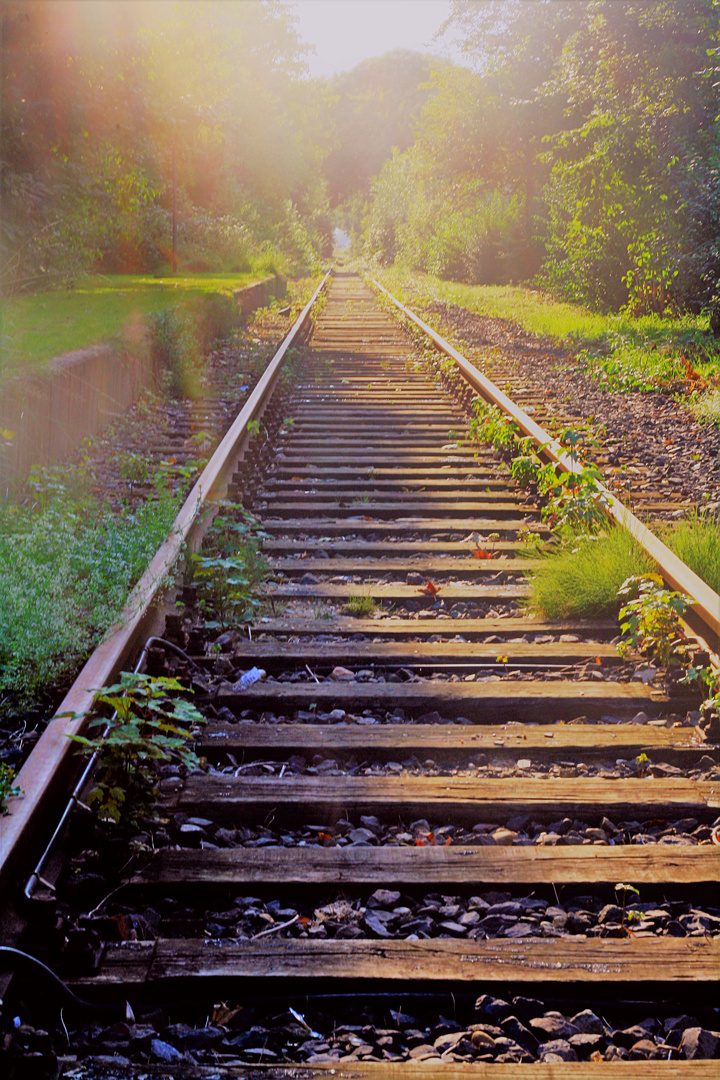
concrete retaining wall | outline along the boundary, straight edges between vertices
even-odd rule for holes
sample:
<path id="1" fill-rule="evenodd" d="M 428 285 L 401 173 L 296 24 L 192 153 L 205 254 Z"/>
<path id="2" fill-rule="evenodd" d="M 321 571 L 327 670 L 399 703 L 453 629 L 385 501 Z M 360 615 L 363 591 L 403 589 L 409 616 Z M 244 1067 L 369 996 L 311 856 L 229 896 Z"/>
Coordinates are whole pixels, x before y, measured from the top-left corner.
<path id="1" fill-rule="evenodd" d="M 0 388 L 0 497 L 5 497 L 26 478 L 33 465 L 51 465 L 65 460 L 81 445 L 84 438 L 94 436 L 134 402 L 143 388 L 154 383 L 158 376 L 153 360 L 149 329 L 146 324 L 136 333 L 134 345 L 123 348 L 107 345 L 96 345 L 50 361 L 40 374 L 24 379 L 13 379 Z M 233 293 L 239 321 L 244 321 L 253 311 L 284 291 L 284 283 L 276 277 L 269 277 Z M 212 326 L 204 326 L 202 337 L 207 341 L 213 338 Z M 205 308 L 211 312 L 214 306 L 209 304 Z"/>

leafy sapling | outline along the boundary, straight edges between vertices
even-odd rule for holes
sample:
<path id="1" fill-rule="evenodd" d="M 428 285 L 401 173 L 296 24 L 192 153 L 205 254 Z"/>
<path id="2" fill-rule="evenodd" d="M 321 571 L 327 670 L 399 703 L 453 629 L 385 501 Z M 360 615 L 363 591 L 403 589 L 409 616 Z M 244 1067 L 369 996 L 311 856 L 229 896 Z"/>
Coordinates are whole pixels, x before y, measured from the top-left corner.
<path id="1" fill-rule="evenodd" d="M 125 827 L 136 826 L 149 811 L 156 796 L 157 769 L 160 763 L 175 762 L 191 770 L 203 764 L 190 745 L 193 735 L 190 727 L 204 724 L 205 720 L 194 705 L 177 695 L 188 692 L 177 679 L 166 677 L 151 677 L 145 674 L 123 672 L 119 683 L 99 689 L 95 698 L 95 706 L 104 706 L 114 712 L 110 719 L 99 718 L 91 722 L 90 728 L 102 729 L 96 737 L 70 736 L 84 755 L 97 755 L 98 767 L 97 780 L 87 799 L 89 805 L 96 804 L 98 817 Z"/>
<path id="2" fill-rule="evenodd" d="M 686 660 L 688 645 L 681 622 L 682 615 L 693 602 L 690 598 L 681 593 L 666 589 L 662 578 L 655 574 L 629 577 L 618 590 L 618 597 L 624 601 L 619 613 L 620 626 L 624 639 L 618 645 L 618 650 L 623 658 L 631 648 L 635 648 L 664 667 Z"/>

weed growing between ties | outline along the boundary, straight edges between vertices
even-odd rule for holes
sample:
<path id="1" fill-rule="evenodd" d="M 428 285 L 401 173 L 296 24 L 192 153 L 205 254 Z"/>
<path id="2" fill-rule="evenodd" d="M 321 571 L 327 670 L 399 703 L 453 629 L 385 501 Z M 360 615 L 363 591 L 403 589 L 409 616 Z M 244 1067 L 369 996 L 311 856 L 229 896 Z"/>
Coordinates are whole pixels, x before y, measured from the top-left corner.
<path id="1" fill-rule="evenodd" d="M 61 684 L 103 636 L 121 610 L 130 590 L 142 574 L 177 514 L 182 497 L 160 481 L 155 487 L 155 497 L 134 508 L 110 509 L 87 491 L 80 478 L 58 469 L 48 472 L 35 500 L 20 505 L 0 504 L 0 720 L 13 715 L 24 704 Z"/>
<path id="2" fill-rule="evenodd" d="M 655 565 L 632 537 L 623 529 L 612 527 L 600 536 L 577 535 L 573 544 L 568 544 L 539 557 L 530 577 L 529 609 L 542 618 L 560 620 L 570 618 L 611 618 L 617 615 L 621 603 L 617 594 L 628 577 L 650 573 Z"/>
<path id="3" fill-rule="evenodd" d="M 365 617 L 371 617 L 377 610 L 377 603 L 373 597 L 369 595 L 359 595 L 355 596 L 349 596 L 344 606 L 344 611 L 349 614 L 358 618 Z"/>
<path id="4" fill-rule="evenodd" d="M 197 586 L 198 607 L 208 629 L 226 629 L 251 620 L 260 602 L 256 595 L 258 586 L 269 575 L 268 562 L 260 552 L 260 544 L 270 536 L 260 528 L 256 519 L 241 506 L 230 502 L 224 502 L 205 536 L 202 552 L 189 556 L 185 583 Z"/>
<path id="5" fill-rule="evenodd" d="M 690 598 L 678 592 L 666 589 L 663 580 L 658 574 L 651 573 L 632 577 L 623 583 L 618 593 L 622 606 L 618 615 L 624 637 L 617 647 L 623 657 L 632 649 L 638 650 L 664 667 L 687 659 L 688 643 L 681 621 L 683 615 L 692 602 Z"/>
<path id="6" fill-rule="evenodd" d="M 96 737 L 70 736 L 84 755 L 97 755 L 98 771 L 95 785 L 87 797 L 88 806 L 95 805 L 100 820 L 114 822 L 123 828 L 137 826 L 148 813 L 156 795 L 157 768 L 159 763 L 175 762 L 188 769 L 199 767 L 203 763 L 188 744 L 193 735 L 192 727 L 206 722 L 193 704 L 176 695 L 187 692 L 177 679 L 166 677 L 154 678 L 144 674 L 123 672 L 119 683 L 98 691 L 94 704 L 113 711 L 109 719 L 99 718 L 90 723 L 90 728 L 103 728 Z"/>

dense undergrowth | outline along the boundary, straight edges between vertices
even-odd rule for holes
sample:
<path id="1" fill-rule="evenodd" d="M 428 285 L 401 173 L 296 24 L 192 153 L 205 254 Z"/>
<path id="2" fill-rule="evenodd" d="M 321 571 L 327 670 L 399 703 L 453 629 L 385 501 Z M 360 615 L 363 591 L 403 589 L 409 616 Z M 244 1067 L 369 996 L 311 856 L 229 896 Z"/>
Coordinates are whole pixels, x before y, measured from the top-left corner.
<path id="1" fill-rule="evenodd" d="M 37 498 L 18 504 L 0 504 L 0 720 L 53 685 L 61 685 L 110 626 L 122 608 L 128 594 L 169 529 L 179 509 L 182 496 L 160 481 L 156 484 L 154 497 L 134 508 L 126 506 L 113 510 L 81 486 L 76 487 L 77 475 L 65 468 L 53 470 L 39 477 Z"/>
<path id="2" fill-rule="evenodd" d="M 404 303 L 419 305 L 454 304 L 480 316 L 507 320 L 540 337 L 549 338 L 553 345 L 562 344 L 574 352 L 581 367 L 608 390 L 682 391 L 700 419 L 720 422 L 720 341 L 711 335 L 707 315 L 687 315 L 677 318 L 662 318 L 656 315 L 633 317 L 626 314 L 600 314 L 576 305 L 557 301 L 547 294 L 520 286 L 470 286 L 393 268 L 375 276 Z"/>

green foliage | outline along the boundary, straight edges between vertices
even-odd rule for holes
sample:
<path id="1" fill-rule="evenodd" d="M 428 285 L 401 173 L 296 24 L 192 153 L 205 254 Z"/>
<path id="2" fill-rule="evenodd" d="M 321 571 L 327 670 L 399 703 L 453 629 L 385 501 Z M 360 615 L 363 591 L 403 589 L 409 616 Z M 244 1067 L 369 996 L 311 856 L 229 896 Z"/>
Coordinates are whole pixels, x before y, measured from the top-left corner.
<path id="1" fill-rule="evenodd" d="M 530 593 L 529 604 L 532 611 L 542 618 L 558 620 L 573 618 L 599 619 L 616 617 L 619 608 L 618 593 L 624 582 L 630 577 L 637 577 L 651 572 L 654 564 L 627 531 L 613 526 L 604 535 L 566 537 L 566 544 L 546 554 L 537 560 L 530 576 Z"/>
<path id="2" fill-rule="evenodd" d="M 15 777 L 15 769 L 3 761 L 0 765 L 0 817 L 8 813 L 7 803 L 8 797 L 17 797 L 22 794 L 21 789 L 12 783 Z"/>
<path id="3" fill-rule="evenodd" d="M 373 615 L 377 608 L 377 604 L 374 598 L 368 595 L 349 596 L 343 608 L 347 613 L 356 617 L 369 617 Z"/>
<path id="4" fill-rule="evenodd" d="M 468 282 L 536 281 L 560 297 L 604 311 L 625 309 L 630 315 L 711 311 L 720 328 L 720 202 L 716 60 L 720 38 L 714 0 L 579 3 L 541 0 L 488 0 L 481 4 L 454 4 L 445 30 L 463 45 L 468 67 L 438 66 L 429 83 L 430 93 L 415 128 L 415 142 L 385 165 L 375 184 L 366 218 L 366 253 L 383 265 L 391 262 Z"/>
<path id="5" fill-rule="evenodd" d="M 600 471 L 592 465 L 580 465 L 572 472 L 566 472 L 551 463 L 541 467 L 538 473 L 538 492 L 546 498 L 540 515 L 556 531 L 561 532 L 568 529 L 574 532 L 584 531 L 593 534 L 601 530 L 607 523 L 605 509 L 609 504 L 609 498 L 597 485 L 603 480 Z"/>
<path id="6" fill-rule="evenodd" d="M 537 458 L 531 454 L 521 454 L 513 458 L 511 465 L 511 478 L 521 487 L 526 488 L 537 483 L 540 468 L 540 464 Z"/>
<path id="7" fill-rule="evenodd" d="M 198 606 L 205 616 L 207 627 L 224 629 L 251 620 L 259 604 L 256 594 L 258 586 L 268 576 L 268 563 L 259 550 L 262 542 L 269 535 L 258 527 L 256 519 L 241 507 L 226 502 L 206 534 L 202 552 L 189 556 L 187 573 L 188 580 L 198 585 Z"/>
<path id="8" fill-rule="evenodd" d="M 4 292 L 70 283 L 89 270 L 158 272 L 169 265 L 172 239 L 173 170 L 177 176 L 178 250 L 182 269 L 245 270 L 260 253 L 271 263 L 311 265 L 329 242 L 327 194 L 318 170 L 326 138 L 316 129 L 319 88 L 303 76 L 302 50 L 293 21 L 283 4 L 186 2 L 175 9 L 163 4 L 102 4 L 102 19 L 68 18 L 65 6 L 7 1 L 0 12 L 0 59 L 4 73 L 1 131 L 3 150 L 0 279 Z"/>
<path id="9" fill-rule="evenodd" d="M 87 799 L 89 805 L 97 804 L 97 813 L 101 820 L 110 820 L 122 826 L 135 826 L 147 815 L 156 794 L 155 784 L 158 764 L 162 762 L 176 762 L 188 769 L 198 768 L 202 762 L 188 744 L 193 735 L 188 727 L 206 722 L 193 704 L 173 694 L 186 693 L 181 683 L 173 678 L 155 678 L 145 674 L 123 672 L 119 683 L 99 690 L 94 700 L 95 708 L 103 706 L 114 712 L 109 719 L 95 719 L 88 727 L 104 729 L 94 737 L 70 736 L 86 755 L 98 754 L 98 774 L 95 784 Z"/>
<path id="10" fill-rule="evenodd" d="M 517 424 L 496 405 L 485 403 L 482 399 L 476 398 L 472 406 L 473 415 L 468 424 L 469 434 L 472 441 L 488 443 L 501 453 L 507 456 L 512 456 L 516 448 L 520 446 L 520 430 Z"/>
<path id="11" fill-rule="evenodd" d="M 690 598 L 680 593 L 666 589 L 662 580 L 657 574 L 647 574 L 642 576 L 632 576 L 619 588 L 618 597 L 624 602 L 618 615 L 624 640 L 619 643 L 618 650 L 624 657 L 631 648 L 635 648 L 664 667 L 687 658 L 687 643 L 680 619 L 692 602 Z"/>
<path id="12" fill-rule="evenodd" d="M 35 477 L 36 502 L 20 505 L 0 504 L 0 711 L 14 708 L 63 680 L 100 639 L 121 610 L 130 589 L 142 573 L 175 519 L 181 498 L 162 485 L 156 488 L 155 497 L 134 510 L 123 508 L 113 511 L 88 494 L 82 475 L 62 467 Z"/>

